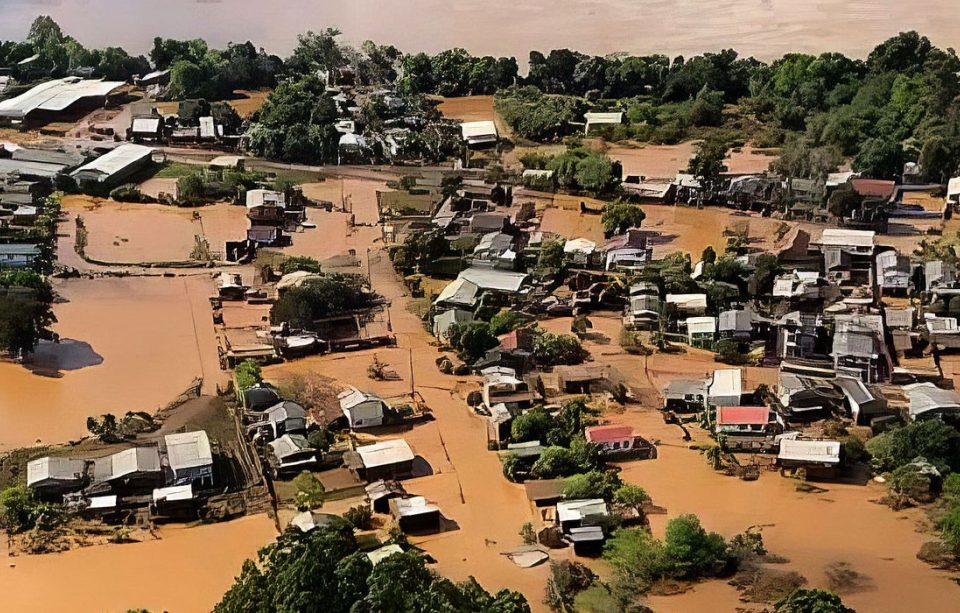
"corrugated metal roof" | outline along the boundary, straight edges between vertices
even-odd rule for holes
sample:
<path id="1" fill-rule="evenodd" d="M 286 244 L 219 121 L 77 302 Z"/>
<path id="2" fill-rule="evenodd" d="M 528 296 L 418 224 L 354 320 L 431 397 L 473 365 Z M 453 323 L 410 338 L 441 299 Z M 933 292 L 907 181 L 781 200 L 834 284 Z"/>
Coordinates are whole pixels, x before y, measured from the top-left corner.
<path id="1" fill-rule="evenodd" d="M 91 173 L 102 175 L 101 181 L 126 169 L 132 165 L 152 155 L 153 148 L 135 144 L 124 144 L 72 172 L 72 176 L 76 176 L 82 173 Z"/>
<path id="2" fill-rule="evenodd" d="M 62 79 L 45 82 L 16 97 L 0 102 L 0 117 L 8 117 L 14 119 L 22 119 L 36 110 L 57 111 L 63 111 L 84 98 L 93 97 L 103 97 L 125 84 L 119 81 L 82 80 L 72 76 Z"/>
<path id="3" fill-rule="evenodd" d="M 361 446 L 356 449 L 356 453 L 360 456 L 362 463 L 365 468 L 370 468 L 400 463 L 414 460 L 415 455 L 408 444 L 404 439 L 392 439 L 373 444 Z"/>
<path id="4" fill-rule="evenodd" d="M 768 407 L 736 406 L 717 407 L 716 420 L 717 425 L 753 425 L 755 424 L 764 425 L 768 423 L 770 414 Z"/>

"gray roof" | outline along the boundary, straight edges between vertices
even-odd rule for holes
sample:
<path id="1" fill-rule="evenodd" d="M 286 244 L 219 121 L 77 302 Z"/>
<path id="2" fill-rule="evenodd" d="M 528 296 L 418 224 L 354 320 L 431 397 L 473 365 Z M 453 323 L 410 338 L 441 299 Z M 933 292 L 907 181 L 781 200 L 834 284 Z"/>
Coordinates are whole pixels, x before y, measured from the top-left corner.
<path id="1" fill-rule="evenodd" d="M 290 434 L 286 434 L 269 443 L 275 456 L 282 461 L 284 459 L 293 455 L 306 451 L 313 451 L 314 449 L 303 435 Z"/>
<path id="2" fill-rule="evenodd" d="M 94 461 L 94 477 L 96 481 L 108 481 L 139 473 L 160 472 L 161 465 L 158 447 L 134 447 Z"/>
<path id="3" fill-rule="evenodd" d="M 0 102 L 0 117 L 8 117 L 14 119 L 22 119 L 36 110 L 56 112 L 65 110 L 84 98 L 99 97 L 104 97 L 114 90 L 122 86 L 123 82 L 115 81 L 83 80 L 73 77 L 49 81 L 36 86 L 21 95 Z"/>
<path id="4" fill-rule="evenodd" d="M 752 331 L 752 319 L 750 311 L 744 310 L 731 310 L 720 313 L 718 329 L 721 331 Z"/>
<path id="5" fill-rule="evenodd" d="M 463 279 L 472 283 L 482 290 L 491 290 L 507 292 L 518 292 L 530 276 L 524 273 L 506 271 L 491 269 L 470 267 L 460 273 L 458 278 Z"/>
<path id="6" fill-rule="evenodd" d="M 0 255 L 15 255 L 36 256 L 40 254 L 40 249 L 38 245 L 32 244 L 0 244 Z"/>
<path id="7" fill-rule="evenodd" d="M 910 416 L 915 419 L 930 411 L 955 413 L 960 412 L 960 396 L 954 391 L 940 388 L 929 382 L 907 385 L 903 387 L 910 401 L 909 412 Z"/>
<path id="8" fill-rule="evenodd" d="M 290 401 L 281 401 L 280 403 L 266 410 L 267 421 L 272 422 L 278 422 L 288 420 L 296 420 L 303 421 L 305 426 L 306 411 L 301 406 L 294 402 Z"/>
<path id="9" fill-rule="evenodd" d="M 838 357 L 848 355 L 859 357 L 872 357 L 876 355 L 875 346 L 875 337 L 873 331 L 865 327 L 852 327 L 844 331 L 835 334 L 833 345 L 833 354 Z"/>
<path id="10" fill-rule="evenodd" d="M 123 144 L 93 161 L 73 171 L 72 176 L 76 176 L 83 173 L 100 175 L 100 181 L 105 181 L 110 177 L 151 156 L 153 151 L 150 147 L 133 144 Z"/>

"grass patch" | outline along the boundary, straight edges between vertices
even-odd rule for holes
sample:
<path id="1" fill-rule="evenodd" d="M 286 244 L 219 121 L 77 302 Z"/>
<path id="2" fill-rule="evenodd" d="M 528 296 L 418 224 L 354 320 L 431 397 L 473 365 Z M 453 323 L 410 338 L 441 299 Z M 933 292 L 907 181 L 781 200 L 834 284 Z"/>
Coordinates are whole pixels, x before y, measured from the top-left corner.
<path id="1" fill-rule="evenodd" d="M 192 175 L 199 171 L 202 167 L 195 165 L 177 162 L 169 162 L 162 167 L 154 176 L 154 178 L 180 178 Z"/>

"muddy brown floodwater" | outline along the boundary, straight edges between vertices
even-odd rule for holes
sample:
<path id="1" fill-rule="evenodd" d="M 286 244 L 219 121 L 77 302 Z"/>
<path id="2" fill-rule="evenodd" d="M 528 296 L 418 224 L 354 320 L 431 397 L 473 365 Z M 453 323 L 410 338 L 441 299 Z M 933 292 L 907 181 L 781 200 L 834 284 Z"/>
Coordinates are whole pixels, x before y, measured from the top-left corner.
<path id="1" fill-rule="evenodd" d="M 86 435 L 86 417 L 106 413 L 122 414 L 128 411 L 154 411 L 168 403 L 188 387 L 195 377 L 204 377 L 206 389 L 211 390 L 224 379 L 218 364 L 215 335 L 210 314 L 208 298 L 215 290 L 211 278 L 205 273 L 198 276 L 177 278 L 110 278 L 57 280 L 54 284 L 55 291 L 67 301 L 53 307 L 59 321 L 54 328 L 61 338 L 60 344 L 44 343 L 27 366 L 0 361 L 0 451 L 37 442 L 59 443 Z"/>
<path id="2" fill-rule="evenodd" d="M 3 610 L 21 613 L 46 613 L 54 611 L 68 611 L 80 613 L 119 613 L 133 609 L 182 613 L 204 613 L 210 611 L 230 586 L 247 558 L 255 558 L 257 550 L 272 541 L 276 535 L 273 521 L 265 515 L 256 515 L 224 523 L 193 527 L 164 527 L 159 530 L 160 539 L 141 543 L 89 547 L 63 553 L 9 558 L 0 555 L 0 591 L 3 595 Z"/>
<path id="3" fill-rule="evenodd" d="M 85 252 L 87 256 L 98 261 L 127 263 L 183 261 L 189 259 L 195 243 L 195 235 L 206 238 L 212 251 L 223 252 L 226 240 L 240 240 L 245 237 L 248 224 L 245 207 L 223 203 L 197 208 L 184 208 L 155 204 L 130 204 L 81 196 L 66 196 L 63 201 L 63 208 L 71 220 L 63 226 L 72 226 L 77 215 L 83 218 L 88 235 L 88 242 Z"/>

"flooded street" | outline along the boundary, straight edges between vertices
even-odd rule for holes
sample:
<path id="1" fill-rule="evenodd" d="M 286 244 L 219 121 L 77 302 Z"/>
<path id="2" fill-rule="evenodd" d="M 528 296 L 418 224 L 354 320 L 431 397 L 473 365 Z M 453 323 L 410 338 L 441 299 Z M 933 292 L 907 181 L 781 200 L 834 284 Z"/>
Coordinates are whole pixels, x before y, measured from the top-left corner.
<path id="1" fill-rule="evenodd" d="M 244 560 L 255 557 L 257 550 L 272 541 L 276 534 L 273 521 L 264 514 L 223 523 L 192 527 L 164 527 L 159 530 L 160 540 L 139 543 L 90 547 L 64 553 L 10 558 L 0 555 L 0 590 L 4 595 L 4 610 L 22 613 L 46 613 L 54 611 L 69 611 L 79 613 L 120 613 L 133 609 L 182 613 L 207 613 L 217 603 L 239 573 Z M 50 585 L 55 577 L 55 588 Z"/>
<path id="2" fill-rule="evenodd" d="M 215 337 L 207 297 L 216 290 L 206 272 L 199 276 L 178 278 L 110 278 L 58 280 L 53 287 L 67 302 L 53 306 L 59 321 L 55 328 L 61 339 L 61 344 L 44 343 L 27 366 L 0 361 L 0 451 L 36 443 L 59 443 L 86 435 L 86 417 L 110 412 L 119 416 L 129 411 L 155 412 L 185 390 L 196 377 L 203 377 L 208 390 L 224 380 L 218 365 Z"/>

